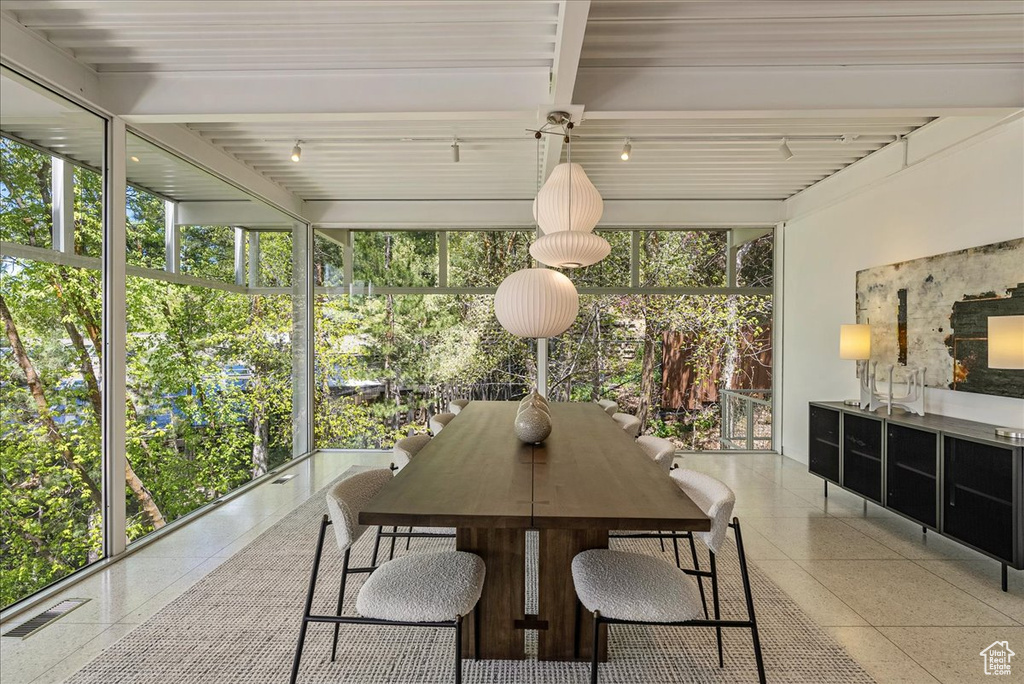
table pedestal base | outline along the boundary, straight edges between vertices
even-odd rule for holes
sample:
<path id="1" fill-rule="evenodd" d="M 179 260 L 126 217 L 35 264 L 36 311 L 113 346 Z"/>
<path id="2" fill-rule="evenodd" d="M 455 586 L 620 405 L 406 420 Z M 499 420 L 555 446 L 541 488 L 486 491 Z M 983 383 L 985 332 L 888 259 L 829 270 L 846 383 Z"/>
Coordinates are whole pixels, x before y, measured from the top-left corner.
<path id="1" fill-rule="evenodd" d="M 576 529 L 541 529 L 539 543 L 539 598 L 539 619 L 547 622 L 547 629 L 539 630 L 538 659 L 543 661 L 560 660 L 574 660 L 576 607 L 577 599 L 571 571 L 571 562 L 576 555 L 585 550 L 608 547 L 608 530 Z M 591 659 L 593 636 L 593 616 L 584 609 L 581 613 L 579 641 L 579 658 L 587 660 Z M 600 650 L 599 659 L 603 661 L 607 660 L 607 627 L 602 627 L 598 646 Z"/>
<path id="2" fill-rule="evenodd" d="M 465 617 L 463 625 L 462 646 L 464 657 L 488 659 L 525 659 L 524 630 L 515 626 L 515 622 L 523 617 L 525 602 L 525 529 L 458 528 L 456 538 L 457 550 L 475 553 L 482 558 L 486 567 L 486 576 L 478 608 L 480 625 L 474 625 L 476 617 L 473 613 Z M 480 654 L 474 652 L 474 632 L 479 629 Z"/>

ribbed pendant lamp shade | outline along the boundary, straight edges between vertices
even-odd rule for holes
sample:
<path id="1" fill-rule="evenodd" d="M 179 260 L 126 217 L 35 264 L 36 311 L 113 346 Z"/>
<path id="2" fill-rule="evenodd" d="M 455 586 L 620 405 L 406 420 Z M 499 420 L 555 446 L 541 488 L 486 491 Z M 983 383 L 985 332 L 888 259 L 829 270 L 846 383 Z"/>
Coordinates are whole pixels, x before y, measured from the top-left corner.
<path id="1" fill-rule="evenodd" d="M 544 234 L 568 230 L 587 232 L 592 231 L 599 221 L 603 212 L 603 201 L 600 194 L 579 164 L 558 164 L 538 193 L 534 205 L 534 216 Z"/>
<path id="2" fill-rule="evenodd" d="M 544 338 L 557 336 L 569 328 L 577 316 L 579 308 L 578 294 L 572 282 L 564 274 L 545 268 L 531 268 L 517 271 L 506 277 L 498 287 L 494 300 L 495 314 L 500 324 L 513 335 L 530 338 Z"/>
<path id="3" fill-rule="evenodd" d="M 538 261 L 549 266 L 560 268 L 575 268 L 589 266 L 600 261 L 609 255 L 612 246 L 602 237 L 592 232 L 568 231 L 560 231 L 547 234 L 537 239 L 530 247 L 530 254 Z"/>

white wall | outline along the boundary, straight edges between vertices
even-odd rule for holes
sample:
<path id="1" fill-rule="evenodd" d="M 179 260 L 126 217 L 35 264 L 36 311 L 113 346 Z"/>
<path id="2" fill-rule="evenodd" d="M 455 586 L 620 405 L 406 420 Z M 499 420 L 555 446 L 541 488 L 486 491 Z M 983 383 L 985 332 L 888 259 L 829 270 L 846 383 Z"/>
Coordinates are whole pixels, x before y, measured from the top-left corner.
<path id="1" fill-rule="evenodd" d="M 1018 119 L 902 170 L 902 145 L 893 145 L 836 177 L 821 192 L 828 201 L 815 203 L 811 191 L 788 201 L 791 218 L 784 227 L 783 374 L 783 453 L 803 462 L 807 460 L 807 402 L 815 400 L 840 400 L 859 396 L 854 363 L 838 359 L 838 326 L 855 321 L 855 279 L 857 270 L 996 242 L 1024 237 L 1024 120 Z M 926 412 L 1007 425 L 1024 425 L 1024 400 L 927 388 Z M 872 164 L 886 179 L 856 191 Z M 922 129 L 921 141 L 928 140 L 927 129 Z"/>

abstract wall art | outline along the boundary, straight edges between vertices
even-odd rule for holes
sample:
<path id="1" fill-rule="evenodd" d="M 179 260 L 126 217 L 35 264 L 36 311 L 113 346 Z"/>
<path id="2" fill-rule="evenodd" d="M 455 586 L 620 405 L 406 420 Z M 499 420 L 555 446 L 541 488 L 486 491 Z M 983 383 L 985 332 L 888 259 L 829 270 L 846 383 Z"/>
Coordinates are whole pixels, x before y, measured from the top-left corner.
<path id="1" fill-rule="evenodd" d="M 1024 315 L 1024 242 L 1023 238 L 862 270 L 856 276 L 857 322 L 872 325 L 872 359 L 882 366 L 893 364 L 898 369 L 926 368 L 926 386 L 958 391 L 1024 398 L 1024 370 L 988 369 L 987 348 L 987 320 L 989 316 Z"/>

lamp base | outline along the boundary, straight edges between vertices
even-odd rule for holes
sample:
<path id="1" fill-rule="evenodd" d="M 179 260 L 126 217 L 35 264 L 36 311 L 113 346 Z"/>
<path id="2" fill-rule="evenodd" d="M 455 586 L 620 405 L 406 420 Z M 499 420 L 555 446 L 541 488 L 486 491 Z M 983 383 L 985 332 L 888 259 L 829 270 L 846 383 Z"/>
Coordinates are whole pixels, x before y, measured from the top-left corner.
<path id="1" fill-rule="evenodd" d="M 1000 437 L 1008 438 L 1016 440 L 1024 440 L 1024 428 L 998 427 L 995 430 L 995 434 Z"/>

